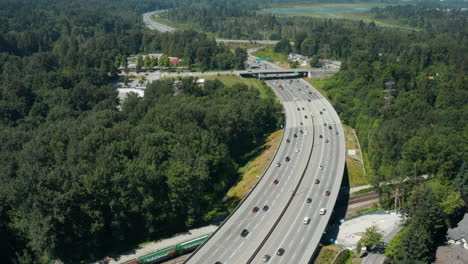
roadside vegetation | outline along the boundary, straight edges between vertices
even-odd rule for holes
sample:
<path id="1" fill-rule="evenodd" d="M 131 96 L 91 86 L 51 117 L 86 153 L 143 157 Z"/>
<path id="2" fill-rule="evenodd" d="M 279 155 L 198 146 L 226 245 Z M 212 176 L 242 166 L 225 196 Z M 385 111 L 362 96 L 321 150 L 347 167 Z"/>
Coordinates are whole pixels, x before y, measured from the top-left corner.
<path id="1" fill-rule="evenodd" d="M 275 99 L 276 97 L 273 91 L 263 82 L 257 79 L 251 78 L 243 78 L 239 76 L 235 75 L 220 75 L 218 76 L 193 76 L 196 78 L 208 80 L 218 80 L 227 86 L 231 86 L 235 84 L 240 83 L 253 88 L 259 92 L 262 99 Z"/>
<path id="2" fill-rule="evenodd" d="M 267 46 L 269 47 L 264 47 L 257 50 L 256 52 L 252 53 L 252 55 L 257 57 L 260 58 L 266 58 L 271 59 L 270 63 L 271 62 L 283 68 L 290 68 L 290 64 L 287 57 L 287 54 L 275 52 L 273 46 Z"/>
<path id="3" fill-rule="evenodd" d="M 226 206 L 229 212 L 233 210 L 238 203 L 240 201 L 245 197 L 255 184 L 256 184 L 267 168 L 270 162 L 274 156 L 282 138 L 283 130 L 278 130 L 269 136 L 264 144 L 246 155 L 245 160 L 249 160 L 248 163 L 239 169 L 240 177 L 238 182 L 229 190 L 226 196 Z"/>

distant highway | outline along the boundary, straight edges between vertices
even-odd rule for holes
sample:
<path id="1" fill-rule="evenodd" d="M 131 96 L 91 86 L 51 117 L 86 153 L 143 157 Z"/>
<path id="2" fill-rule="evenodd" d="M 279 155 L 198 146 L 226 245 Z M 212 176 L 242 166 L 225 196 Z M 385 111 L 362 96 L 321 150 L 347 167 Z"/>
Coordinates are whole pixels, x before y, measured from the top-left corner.
<path id="1" fill-rule="evenodd" d="M 148 28 L 159 31 L 164 33 L 167 32 L 172 32 L 176 30 L 176 29 L 166 25 L 157 22 L 151 19 L 152 15 L 165 11 L 163 10 L 158 10 L 160 11 L 156 11 L 148 12 L 143 14 L 143 22 Z M 278 43 L 280 41 L 274 40 L 246 40 L 224 39 L 217 39 L 215 40 L 219 43 L 232 44 L 249 44 L 270 45 L 274 45 Z M 293 42 L 289 42 L 293 45 L 295 43 Z"/>
<path id="2" fill-rule="evenodd" d="M 143 14 L 143 22 L 148 28 L 159 31 L 164 33 L 166 32 L 170 32 L 175 31 L 175 29 L 166 25 L 155 22 L 151 17 L 155 14 L 162 12 L 164 10 L 159 10 L 161 11 L 156 11 L 148 12 Z"/>

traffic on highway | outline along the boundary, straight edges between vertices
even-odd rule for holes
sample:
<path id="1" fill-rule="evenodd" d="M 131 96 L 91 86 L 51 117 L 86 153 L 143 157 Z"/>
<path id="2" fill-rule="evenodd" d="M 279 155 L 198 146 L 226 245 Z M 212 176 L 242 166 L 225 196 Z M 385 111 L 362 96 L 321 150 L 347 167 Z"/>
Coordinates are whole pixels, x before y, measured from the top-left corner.
<path id="1" fill-rule="evenodd" d="M 300 79 L 283 79 L 279 80 L 267 80 L 266 84 L 274 90 L 283 105 L 286 118 L 283 137 L 276 154 L 262 177 L 249 194 L 219 228 L 185 263 L 212 263 L 216 264 L 239 263 L 308 263 L 318 243 L 331 215 L 339 190 L 344 169 L 344 141 L 343 130 L 339 117 L 328 101 L 306 82 Z M 276 65 L 266 62 L 256 62 L 254 56 L 249 56 L 248 65 L 265 69 L 277 69 Z"/>

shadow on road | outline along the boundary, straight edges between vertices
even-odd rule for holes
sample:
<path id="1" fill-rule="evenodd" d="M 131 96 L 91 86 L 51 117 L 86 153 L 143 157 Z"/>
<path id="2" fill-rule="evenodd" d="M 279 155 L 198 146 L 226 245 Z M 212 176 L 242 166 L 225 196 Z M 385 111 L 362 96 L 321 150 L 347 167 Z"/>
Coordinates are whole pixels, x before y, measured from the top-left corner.
<path id="1" fill-rule="evenodd" d="M 314 254 L 309 263 L 314 263 L 315 260 L 322 247 L 332 244 L 336 241 L 338 235 L 339 227 L 341 224 L 340 220 L 345 218 L 346 213 L 348 208 L 348 204 L 350 196 L 350 192 L 349 177 L 347 167 L 345 163 L 344 174 L 342 180 L 340 191 L 338 195 L 332 215 L 326 228 L 322 236 L 320 244 L 315 251 Z"/>

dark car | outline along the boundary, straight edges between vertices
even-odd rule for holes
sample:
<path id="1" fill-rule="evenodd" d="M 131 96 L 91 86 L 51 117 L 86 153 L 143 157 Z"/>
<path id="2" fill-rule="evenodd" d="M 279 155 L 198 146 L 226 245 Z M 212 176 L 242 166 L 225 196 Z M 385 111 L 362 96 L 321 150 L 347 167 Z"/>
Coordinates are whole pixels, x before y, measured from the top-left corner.
<path id="1" fill-rule="evenodd" d="M 308 99 L 308 102 L 311 102 L 311 99 Z"/>
<path id="2" fill-rule="evenodd" d="M 277 184 L 280 182 L 277 180 L 278 179 L 274 180 L 274 182 L 272 183 Z"/>
<path id="3" fill-rule="evenodd" d="M 252 210 L 253 213 L 255 213 L 259 211 L 259 208 L 258 207 L 254 207 Z"/>
<path id="4" fill-rule="evenodd" d="M 289 162 L 290 160 L 289 156 L 288 155 L 285 159 L 286 162 Z"/>
<path id="5" fill-rule="evenodd" d="M 267 211 L 269 210 L 269 206 L 265 205 L 262 210 L 266 212 Z"/>
<path id="6" fill-rule="evenodd" d="M 295 132 L 294 137 L 297 138 L 297 134 Z"/>
<path id="7" fill-rule="evenodd" d="M 315 179 L 314 183 L 317 184 L 321 183 L 320 182 L 320 180 L 319 179 Z"/>
<path id="8" fill-rule="evenodd" d="M 297 108 L 298 111 L 300 111 L 300 108 Z"/>
<path id="9" fill-rule="evenodd" d="M 325 194 L 326 196 L 330 196 L 331 192 L 330 194 L 330 191 L 326 191 Z"/>
<path id="10" fill-rule="evenodd" d="M 307 119 L 307 115 L 303 116 L 306 118 L 304 119 Z"/>
<path id="11" fill-rule="evenodd" d="M 218 261 L 216 262 L 214 263 L 216 264 L 222 264 L 222 263 Z"/>
<path id="12" fill-rule="evenodd" d="M 320 114 L 323 114 L 322 110 L 321 112 L 320 110 Z"/>
<path id="13" fill-rule="evenodd" d="M 300 125 L 303 125 L 303 122 L 300 122 Z"/>
<path id="14" fill-rule="evenodd" d="M 319 138 L 323 138 L 323 136 L 321 135 L 319 135 Z"/>
<path id="15" fill-rule="evenodd" d="M 332 129 L 332 127 L 333 126 L 329 125 L 329 129 Z"/>
<path id="16" fill-rule="evenodd" d="M 309 92 L 309 94 L 312 94 L 312 92 Z"/>
<path id="17" fill-rule="evenodd" d="M 302 110 L 305 110 L 304 106 L 303 108 L 302 106 Z"/>
<path id="18" fill-rule="evenodd" d="M 329 140 L 327 139 L 326 138 L 325 143 L 329 143 Z"/>
<path id="19" fill-rule="evenodd" d="M 325 124 L 324 122 L 324 126 L 327 126 L 326 122 Z"/>
<path id="20" fill-rule="evenodd" d="M 300 133 L 303 134 L 304 133 L 303 130 L 300 130 Z"/>
<path id="21" fill-rule="evenodd" d="M 278 249 L 277 254 L 279 256 L 283 255 L 285 251 L 283 248 L 279 248 L 281 249 Z"/>
<path id="22" fill-rule="evenodd" d="M 246 229 L 243 229 L 241 233 L 241 236 L 244 237 L 248 235 L 249 233 L 250 232 Z"/>
<path id="23" fill-rule="evenodd" d="M 290 139 L 287 139 L 287 143 L 290 143 Z"/>
<path id="24" fill-rule="evenodd" d="M 306 202 L 309 203 L 313 202 L 312 201 L 312 198 L 307 198 Z"/>

